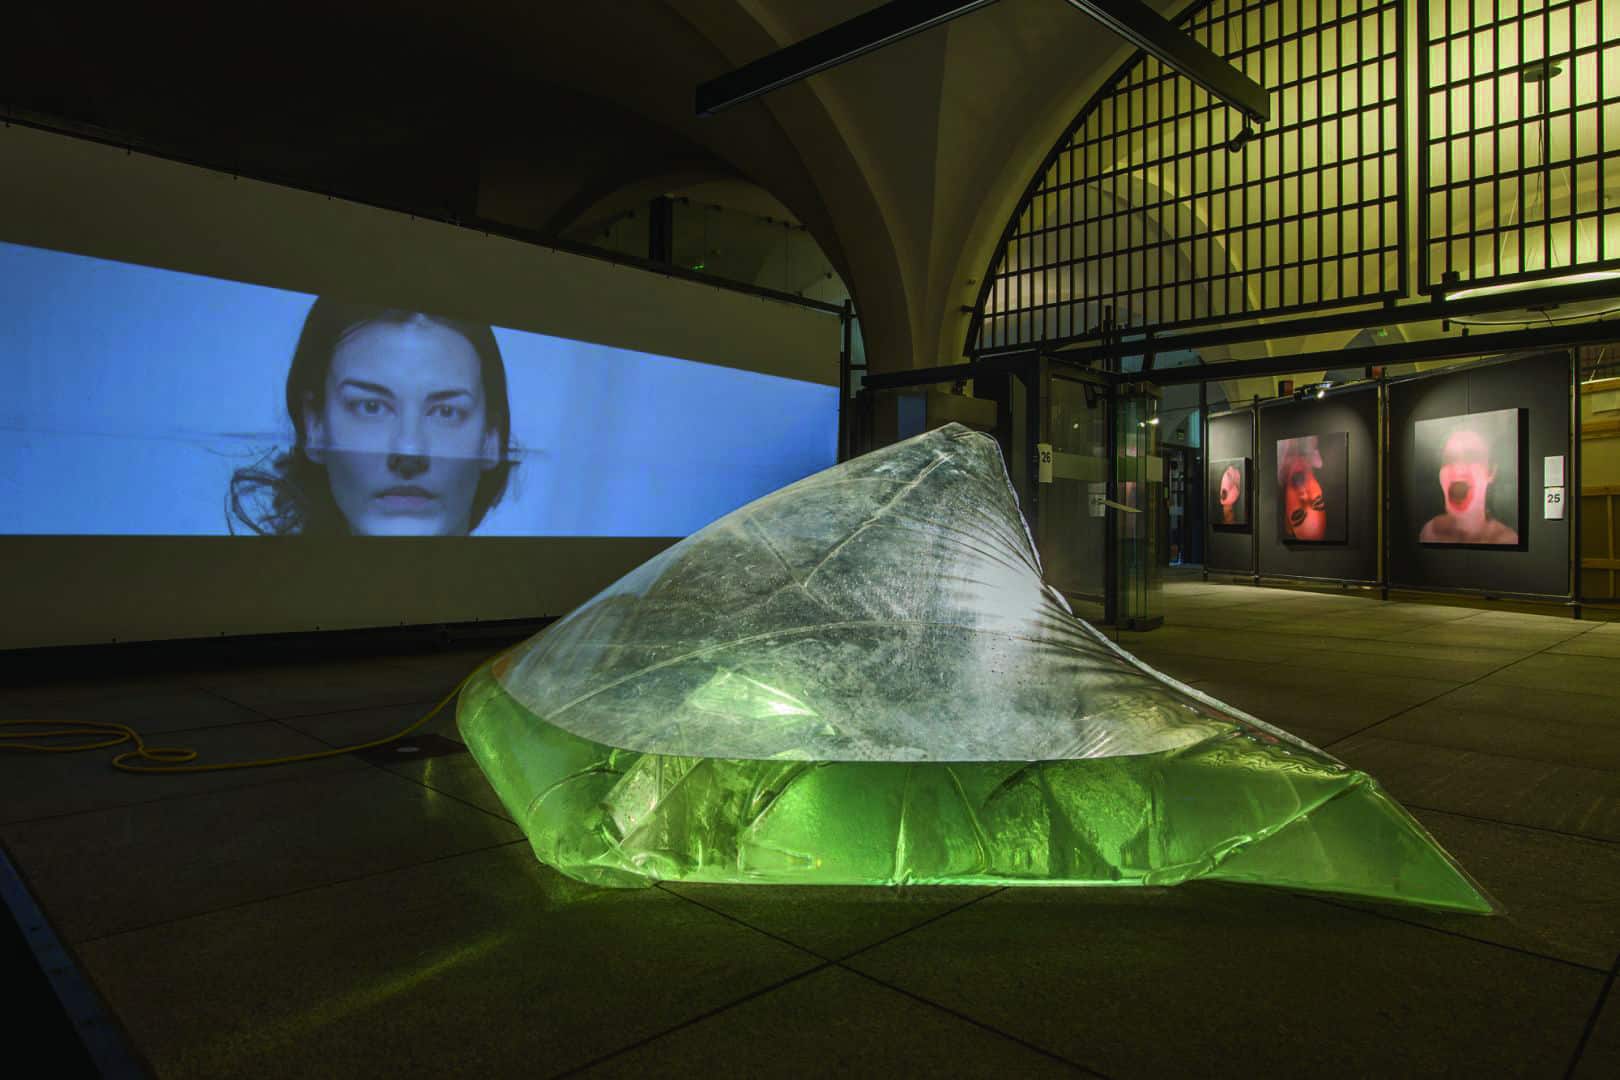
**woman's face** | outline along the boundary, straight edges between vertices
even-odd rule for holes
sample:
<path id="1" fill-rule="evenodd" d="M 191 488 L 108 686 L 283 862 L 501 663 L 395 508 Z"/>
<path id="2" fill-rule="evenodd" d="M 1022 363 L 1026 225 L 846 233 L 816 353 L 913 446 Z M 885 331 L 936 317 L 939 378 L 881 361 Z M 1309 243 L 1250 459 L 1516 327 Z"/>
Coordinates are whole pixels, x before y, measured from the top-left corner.
<path id="1" fill-rule="evenodd" d="M 371 323 L 352 332 L 336 347 L 326 381 L 324 406 L 317 408 L 310 394 L 305 402 L 306 455 L 326 467 L 333 496 L 355 535 L 466 535 L 479 476 L 498 463 L 498 433 L 486 429 L 486 410 L 477 352 L 467 340 L 451 329 L 424 319 L 403 324 Z"/>
<path id="2" fill-rule="evenodd" d="M 1304 458 L 1296 458 L 1287 464 L 1284 475 L 1285 526 L 1290 537 L 1302 540 L 1320 540 L 1325 536 L 1326 526 L 1325 503 L 1320 483 L 1311 464 Z"/>
<path id="3" fill-rule="evenodd" d="M 1444 445 L 1438 477 L 1448 511 L 1455 515 L 1483 514 L 1488 485 L 1494 480 L 1494 470 L 1490 467 L 1488 446 L 1481 435 L 1471 430 L 1464 429 L 1453 432 Z"/>
<path id="4" fill-rule="evenodd" d="M 1223 507 L 1233 508 L 1241 496 L 1241 476 L 1238 469 L 1233 466 L 1228 466 L 1223 473 L 1220 484 L 1219 500 Z"/>

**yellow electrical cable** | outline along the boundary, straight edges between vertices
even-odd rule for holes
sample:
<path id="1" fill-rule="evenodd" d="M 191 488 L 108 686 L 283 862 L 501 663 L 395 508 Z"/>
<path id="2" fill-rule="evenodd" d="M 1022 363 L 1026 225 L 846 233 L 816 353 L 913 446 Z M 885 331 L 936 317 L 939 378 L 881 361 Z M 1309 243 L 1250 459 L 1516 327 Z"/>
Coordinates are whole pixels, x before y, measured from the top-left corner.
<path id="1" fill-rule="evenodd" d="M 454 689 L 429 712 L 408 727 L 393 735 L 366 743 L 314 753 L 279 758 L 211 765 L 185 765 L 197 757 L 196 751 L 184 748 L 147 748 L 140 734 L 122 724 L 90 721 L 68 721 L 56 730 L 17 732 L 0 732 L 0 750 L 51 753 L 70 753 L 105 748 L 133 740 L 137 749 L 122 754 L 112 760 L 112 767 L 131 773 L 188 773 L 271 766 L 338 756 L 387 744 L 406 736 L 434 717 L 462 691 L 466 684 L 492 664 L 499 657 L 491 657 L 460 681 Z M 100 742 L 76 745 L 47 745 L 19 742 L 14 740 L 97 734 L 117 736 Z M 177 763 L 165 767 L 155 768 L 123 764 L 128 758 L 144 758 L 151 761 Z M 33 726 L 48 723 L 35 720 L 0 721 L 0 727 Z"/>

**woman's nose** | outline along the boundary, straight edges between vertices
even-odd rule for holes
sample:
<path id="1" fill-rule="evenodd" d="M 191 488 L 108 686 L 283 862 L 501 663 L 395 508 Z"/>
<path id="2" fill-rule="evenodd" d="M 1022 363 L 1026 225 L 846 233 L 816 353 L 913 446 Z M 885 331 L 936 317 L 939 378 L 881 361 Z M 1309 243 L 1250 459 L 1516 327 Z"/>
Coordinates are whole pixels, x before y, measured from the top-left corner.
<path id="1" fill-rule="evenodd" d="M 429 467 L 429 460 L 425 455 L 411 454 L 391 453 L 388 457 L 387 465 L 390 472 L 404 479 L 410 479 L 426 471 Z"/>
<path id="2" fill-rule="evenodd" d="M 392 455 L 418 456 L 426 458 L 429 454 L 429 445 L 420 420 L 404 416 L 395 429 L 389 450 Z"/>
<path id="3" fill-rule="evenodd" d="M 427 442 L 418 425 L 407 418 L 397 427 L 388 458 L 387 463 L 390 472 L 405 479 L 410 479 L 426 471 L 431 466 Z"/>

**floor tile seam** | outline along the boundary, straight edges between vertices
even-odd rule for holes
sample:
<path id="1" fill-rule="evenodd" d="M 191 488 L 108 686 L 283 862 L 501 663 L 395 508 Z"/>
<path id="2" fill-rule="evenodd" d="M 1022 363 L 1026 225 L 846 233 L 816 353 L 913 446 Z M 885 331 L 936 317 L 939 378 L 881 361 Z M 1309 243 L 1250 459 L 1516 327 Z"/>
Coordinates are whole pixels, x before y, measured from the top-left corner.
<path id="1" fill-rule="evenodd" d="M 285 720 L 275 721 L 289 730 L 319 743 L 332 750 L 343 750 L 349 753 L 359 753 L 358 748 L 376 749 L 381 747 L 370 746 L 374 743 L 386 745 L 402 737 L 413 737 L 425 734 L 441 734 L 427 731 L 425 725 L 427 718 L 424 714 L 405 727 L 392 732 L 385 736 L 378 736 L 365 739 L 357 743 L 347 742 L 340 745 L 321 735 L 301 730 Z M 463 741 L 453 735 L 440 736 L 458 742 Z M 402 735 L 406 730 L 410 732 L 409 736 Z"/>
<path id="2" fill-rule="evenodd" d="M 437 705 L 443 698 L 442 697 L 378 704 L 366 704 L 314 713 L 302 713 L 270 718 L 283 722 L 290 720 L 313 720 L 329 716 L 338 717 L 356 713 L 387 708 L 401 708 L 408 706 Z"/>
<path id="3" fill-rule="evenodd" d="M 1577 622 L 1584 622 L 1588 624 L 1584 630 L 1579 634 L 1574 636 L 1578 637 L 1584 636 L 1600 629 L 1608 623 L 1603 621 L 1593 620 L 1578 619 Z"/>
<path id="4" fill-rule="evenodd" d="M 1540 952 L 1525 947 L 1473 936 L 1458 930 L 1418 922 L 1395 913 L 1376 909 L 1372 906 L 1362 907 L 1332 898 L 1304 893 L 1295 893 L 1299 898 L 1349 911 L 1355 912 L 1478 945 L 1486 946 L 1597 975 L 1605 975 L 1605 968 Z M 1475 918 L 1487 919 L 1501 916 L 1471 916 Z"/>
<path id="5" fill-rule="evenodd" d="M 1353 732 L 1349 733 L 1346 738 L 1362 734 L 1424 705 L 1430 704 L 1449 694 L 1477 683 L 1495 675 L 1506 669 L 1531 658 L 1545 653 L 1550 645 L 1508 663 L 1497 669 L 1462 683 L 1432 698 L 1417 702 Z"/>
<path id="6" fill-rule="evenodd" d="M 835 966 L 832 962 L 817 958 L 819 962 L 810 967 L 655 1032 L 649 1035 L 580 1064 L 548 1075 L 553 1080 L 580 1075 L 609 1061 L 635 1051 L 797 982 Z"/>
<path id="7" fill-rule="evenodd" d="M 992 888 L 979 896 L 973 897 L 912 925 L 852 951 L 836 955 L 829 955 L 753 923 L 739 916 L 667 887 L 679 882 L 658 882 L 657 887 L 671 895 L 690 902 L 710 912 L 830 963 L 837 963 L 870 950 L 972 905 L 1004 890 L 1005 886 Z"/>
<path id="8" fill-rule="evenodd" d="M 197 690 L 201 693 L 266 719 L 274 719 L 261 711 L 227 696 L 215 688 L 204 686 L 198 686 Z"/>
<path id="9" fill-rule="evenodd" d="M 1406 808 L 1467 819 L 1477 822 L 1550 834 L 1573 840 L 1611 847 L 1620 847 L 1620 840 L 1616 840 L 1544 826 L 1540 826 L 1419 804 L 1402 800 L 1402 805 Z"/>
<path id="10" fill-rule="evenodd" d="M 257 781 L 226 787 L 220 787 L 162 795 L 156 797 L 22 819 L 0 820 L 0 830 L 16 826 L 29 825 L 89 815 L 109 813 L 158 803 L 220 795 L 232 792 L 260 788 L 293 782 L 310 777 L 287 776 L 282 778 Z M 338 775 L 345 771 L 360 771 L 371 764 L 360 759 L 356 759 L 344 769 L 334 770 L 314 778 L 318 779 Z M 133 773 L 128 775 L 157 776 L 162 773 L 137 774 Z M 268 768 L 287 767 L 282 766 L 262 766 Z M 288 764 L 308 764 L 303 761 Z M 183 776 L 193 774 L 176 773 Z"/>
<path id="11" fill-rule="evenodd" d="M 378 666 L 364 670 L 355 669 L 345 673 L 320 671 L 320 665 L 288 665 L 284 667 L 269 669 L 261 668 L 213 673 L 202 679 L 191 680 L 182 685 L 189 688 L 222 696 L 231 690 L 276 685 L 321 683 L 327 685 L 352 685 L 357 681 L 395 680 L 403 672 L 391 667 Z"/>
<path id="12" fill-rule="evenodd" d="M 223 723 L 207 724 L 191 727 L 158 731 L 137 731 L 144 742 L 157 738 L 166 738 L 171 736 L 188 735 L 202 732 L 221 731 L 235 728 L 279 722 L 267 717 L 255 716 L 249 719 Z M 63 720 L 58 722 L 67 723 L 74 723 L 78 721 Z M 132 725 L 124 724 L 125 726 L 135 730 Z M 104 747 L 101 749 L 112 749 L 112 747 Z"/>
<path id="13" fill-rule="evenodd" d="M 257 708 L 239 701 L 214 687 L 199 687 L 203 692 L 238 708 L 244 709 L 256 715 L 261 716 L 268 720 L 279 720 L 279 717 L 275 717 Z"/>
<path id="14" fill-rule="evenodd" d="M 654 888 L 668 896 L 685 901 L 741 927 L 760 934 L 798 951 L 803 952 L 827 964 L 834 963 L 833 958 L 824 955 L 816 950 L 796 942 L 782 935 L 754 924 L 741 917 L 668 887 L 679 882 L 658 881 L 654 883 Z"/>
<path id="15" fill-rule="evenodd" d="M 1561 629 L 1573 635 L 1585 632 L 1594 625 L 1587 620 L 1576 619 L 1567 613 L 1551 614 L 1543 612 L 1519 612 L 1495 610 L 1482 610 L 1461 618 L 1430 620 L 1442 624 L 1456 624 L 1475 621 L 1480 626 L 1553 631 Z"/>
<path id="16" fill-rule="evenodd" d="M 405 670 L 420 667 L 421 658 L 400 657 L 386 659 L 381 662 L 387 666 Z M 498 656 L 512 648 L 514 646 L 506 646 L 482 656 L 476 661 L 469 665 L 467 674 L 469 675 Z"/>
<path id="17" fill-rule="evenodd" d="M 39 703 L 37 707 L 42 710 L 56 709 L 65 706 L 74 706 L 80 708 L 91 708 L 131 701 L 140 701 L 155 698 L 182 696 L 186 694 L 198 694 L 221 701 L 267 719 L 271 718 L 257 710 L 228 698 L 207 687 L 193 684 L 178 684 L 165 690 L 132 696 L 122 696 L 115 693 L 78 702 L 48 701 Z M 28 706 L 31 710 L 36 706 Z"/>
<path id="18" fill-rule="evenodd" d="M 1241 665 L 1258 669 L 1270 669 L 1283 662 L 1283 659 L 1269 659 L 1254 660 L 1181 653 L 1177 654 L 1156 650 L 1149 650 L 1145 652 L 1131 652 L 1132 656 L 1158 669 L 1167 671 L 1178 663 L 1191 662 L 1193 666 L 1202 667 L 1212 665 L 1220 666 Z"/>
<path id="19" fill-rule="evenodd" d="M 1620 649 L 1612 655 L 1606 652 L 1578 651 L 1568 651 L 1563 648 L 1570 642 L 1563 642 L 1549 650 L 1552 655 L 1585 657 L 1592 659 L 1608 660 L 1620 663 Z M 1569 639 L 1573 641 L 1578 639 Z"/>
<path id="20" fill-rule="evenodd" d="M 480 855 L 518 844 L 527 844 L 526 838 L 520 837 L 482 847 L 452 852 L 417 862 L 409 862 L 350 877 L 326 881 L 271 895 L 250 898 L 203 911 L 192 912 L 176 917 L 78 940 L 70 943 L 75 950 L 92 945 L 98 945 L 129 935 L 143 933 L 199 919 L 211 917 L 261 904 L 270 904 L 322 890 L 339 888 L 392 874 L 397 874 L 453 859 Z"/>
<path id="21" fill-rule="evenodd" d="M 852 958 L 868 952 L 948 917 L 1006 891 L 1008 886 L 997 886 L 989 889 L 983 893 L 875 941 L 834 958 L 834 962 L 841 965 Z"/>
<path id="22" fill-rule="evenodd" d="M 1616 769 L 1590 765 L 1570 765 L 1498 750 L 1481 750 L 1475 747 L 1421 741 L 1391 733 L 1370 735 L 1370 737 L 1389 742 L 1400 743 L 1404 745 L 1446 750 L 1461 753 L 1467 753 L 1525 763 L 1597 773 L 1606 777 L 1620 773 L 1620 769 Z M 1333 745 L 1364 734 L 1367 728 L 1338 737 L 1333 740 Z"/>
<path id="23" fill-rule="evenodd" d="M 121 721 L 55 718 L 35 719 L 18 718 L 20 723 L 55 724 L 73 725 L 82 723 L 115 724 L 128 728 L 140 737 L 143 742 L 150 742 L 155 739 L 242 727 L 278 722 L 270 718 L 256 715 L 247 719 L 157 731 L 139 730 L 134 725 Z M 103 746 L 96 749 L 112 750 L 114 746 Z M 99 733 L 86 731 L 82 735 L 88 736 Z"/>
<path id="24" fill-rule="evenodd" d="M 1078 1070 L 1087 1075 L 1107 1080 L 1107 1075 L 1090 1066 L 1072 1060 L 1055 1051 L 1008 1032 L 1003 1029 L 863 970 L 839 962 L 832 965 L 877 985 L 999 1037 L 1005 1039 L 1054 1061 Z"/>
<path id="25" fill-rule="evenodd" d="M 1182 652 L 1179 656 L 1194 660 L 1216 662 L 1227 664 L 1239 664 L 1248 665 L 1259 668 L 1270 669 L 1281 663 L 1287 662 L 1286 658 L 1270 659 L 1255 659 Z M 1140 654 L 1133 652 L 1132 656 L 1140 656 Z"/>
<path id="26" fill-rule="evenodd" d="M 1611 967 L 1578 1039 L 1565 1072 L 1566 1080 L 1573 1078 L 1603 1012 L 1608 999 L 1612 993 L 1617 977 L 1620 973 L 1620 954 Z"/>
<path id="27" fill-rule="evenodd" d="M 1391 635 L 1387 640 L 1395 644 L 1425 644 L 1424 633 L 1432 628 L 1427 627 L 1417 627 Z M 1541 652 L 1549 648 L 1575 640 L 1580 637 L 1580 633 L 1563 636 L 1529 635 L 1531 637 L 1545 637 L 1548 643 L 1531 649 L 1532 654 Z M 1468 649 L 1477 643 L 1441 640 L 1433 644 Z M 1493 641 L 1509 639 L 1513 634 L 1505 627 L 1503 632 L 1485 635 Z M 1500 651 L 1522 651 L 1501 646 L 1486 644 L 1478 647 L 1496 649 Z"/>
<path id="28" fill-rule="evenodd" d="M 139 700 L 202 691 L 202 687 L 190 681 L 176 681 L 159 685 L 150 689 L 130 690 L 108 689 L 97 691 L 86 697 L 86 693 L 101 685 L 92 677 L 61 686 L 61 690 L 72 690 L 72 695 L 65 700 L 49 689 L 42 689 L 40 684 L 23 684 L 6 687 L 0 694 L 0 702 L 8 698 L 17 700 L 44 693 L 46 698 L 37 702 L 48 707 L 71 703 L 74 698 L 83 703 L 92 703 L 123 700 Z"/>
<path id="29" fill-rule="evenodd" d="M 425 704 L 437 704 L 443 698 L 425 699 L 412 698 L 408 700 L 387 700 L 338 709 L 325 709 L 315 712 L 299 712 L 274 715 L 256 709 L 250 710 L 268 719 L 277 721 L 318 719 L 329 716 L 341 716 L 359 712 L 389 708 L 400 708 Z"/>
<path id="30" fill-rule="evenodd" d="M 365 763 L 399 779 L 415 784 L 424 789 L 432 792 L 439 797 L 454 801 L 515 828 L 519 827 L 515 821 L 468 800 L 452 792 L 432 786 L 424 780 L 402 773 L 394 772 L 392 767 L 377 762 Z"/>

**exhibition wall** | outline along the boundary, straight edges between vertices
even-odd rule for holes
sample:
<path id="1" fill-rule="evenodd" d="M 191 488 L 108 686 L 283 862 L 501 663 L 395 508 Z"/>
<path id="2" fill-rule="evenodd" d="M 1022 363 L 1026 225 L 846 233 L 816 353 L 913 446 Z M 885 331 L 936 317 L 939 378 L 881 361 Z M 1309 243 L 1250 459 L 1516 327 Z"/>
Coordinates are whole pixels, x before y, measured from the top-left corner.
<path id="1" fill-rule="evenodd" d="M 1253 466 L 1254 418 L 1250 409 L 1210 415 L 1208 419 L 1206 461 L 1206 567 L 1211 570 L 1251 573 L 1254 568 L 1253 521 L 1254 517 Z"/>
<path id="2" fill-rule="evenodd" d="M 1369 386 L 1298 401 L 1281 402 L 1259 408 L 1256 486 L 1258 511 L 1254 530 L 1259 574 L 1370 583 L 1378 581 L 1378 392 Z"/>
<path id="3" fill-rule="evenodd" d="M 1571 593 L 1571 523 L 1567 506 L 1562 517 L 1548 518 L 1543 495 L 1549 458 L 1560 459 L 1563 474 L 1557 485 L 1567 493 L 1579 490 L 1572 453 L 1571 366 L 1568 353 L 1555 353 L 1393 381 L 1388 386 L 1391 493 L 1387 535 L 1390 585 L 1560 597 Z M 1481 523 L 1473 529 L 1460 524 L 1471 515 Z"/>
<path id="4" fill-rule="evenodd" d="M 1207 570 L 1431 590 L 1564 599 L 1571 595 L 1573 493 L 1579 490 L 1579 458 L 1572 452 L 1571 361 L 1567 352 L 1487 361 L 1291 400 L 1266 403 L 1210 418 L 1207 478 L 1210 485 Z M 1232 496 L 1240 477 L 1247 510 Z"/>
<path id="5" fill-rule="evenodd" d="M 0 130 L 0 365 L 13 389 L 0 416 L 0 557 L 9 608 L 0 648 L 530 618 L 562 614 L 678 538 L 752 499 L 835 461 L 841 324 L 834 315 L 15 126 Z M 321 354 L 303 395 L 291 393 L 297 356 Z M 293 471 L 297 452 L 321 464 L 319 485 Z"/>

